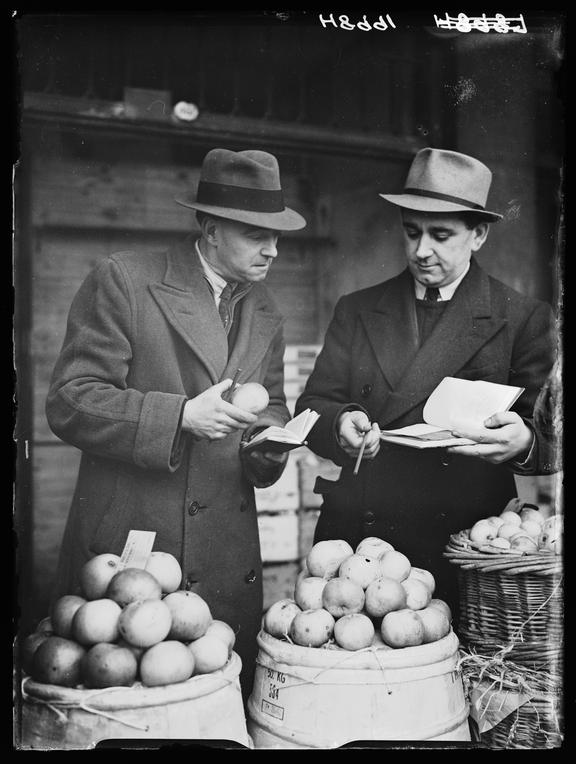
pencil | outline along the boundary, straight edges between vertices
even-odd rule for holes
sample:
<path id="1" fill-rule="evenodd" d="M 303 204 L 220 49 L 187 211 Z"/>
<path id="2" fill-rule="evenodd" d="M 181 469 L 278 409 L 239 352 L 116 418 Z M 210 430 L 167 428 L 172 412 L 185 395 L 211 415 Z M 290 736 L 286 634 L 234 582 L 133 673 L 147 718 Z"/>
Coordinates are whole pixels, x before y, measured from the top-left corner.
<path id="1" fill-rule="evenodd" d="M 228 402 L 230 402 L 230 399 L 236 385 L 241 372 L 241 368 L 237 368 L 231 386 L 227 389 L 221 397 Z"/>
<path id="2" fill-rule="evenodd" d="M 355 465 L 353 472 L 354 475 L 357 475 L 359 470 L 360 464 L 363 457 L 364 452 L 367 438 L 371 430 L 365 432 L 361 445 L 360 449 Z"/>

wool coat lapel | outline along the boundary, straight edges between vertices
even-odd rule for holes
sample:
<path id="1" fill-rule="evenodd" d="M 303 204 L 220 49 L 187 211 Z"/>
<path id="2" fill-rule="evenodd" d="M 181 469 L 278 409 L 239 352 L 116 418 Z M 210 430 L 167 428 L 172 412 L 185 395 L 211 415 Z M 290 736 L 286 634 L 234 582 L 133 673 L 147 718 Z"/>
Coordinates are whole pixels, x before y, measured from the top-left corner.
<path id="1" fill-rule="evenodd" d="M 283 321 L 262 285 L 255 284 L 243 299 L 237 336 L 229 359 L 228 337 L 223 327 L 210 289 L 204 278 L 202 267 L 194 250 L 192 241 L 188 239 L 184 244 L 174 247 L 168 254 L 166 272 L 162 283 L 150 285 L 150 289 L 165 318 L 178 333 L 204 365 L 214 384 L 227 377 L 232 377 L 237 368 L 242 368 L 242 379 L 246 378 L 259 364 L 269 348 L 271 340 Z"/>
<path id="2" fill-rule="evenodd" d="M 402 392 L 402 396 L 391 396 L 381 413 L 381 422 L 385 424 L 395 420 L 417 405 L 426 400 L 445 376 L 454 376 L 478 350 L 506 325 L 507 319 L 493 316 L 488 276 L 473 259 L 468 273 L 459 286 L 431 334 L 415 354 L 398 383 L 398 387 Z"/>

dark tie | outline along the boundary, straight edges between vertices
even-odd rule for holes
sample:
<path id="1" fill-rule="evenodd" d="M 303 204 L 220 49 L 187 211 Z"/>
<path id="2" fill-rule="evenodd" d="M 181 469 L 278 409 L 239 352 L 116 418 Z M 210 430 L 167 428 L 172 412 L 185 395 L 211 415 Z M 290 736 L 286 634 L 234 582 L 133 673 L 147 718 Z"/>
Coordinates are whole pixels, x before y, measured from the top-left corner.
<path id="1" fill-rule="evenodd" d="M 440 293 L 438 288 L 434 287 L 428 287 L 425 292 L 424 301 L 436 301 L 440 300 Z"/>
<path id="2" fill-rule="evenodd" d="M 236 285 L 233 283 L 227 283 L 220 296 L 219 308 L 218 309 L 224 328 L 227 329 L 230 321 L 230 302 L 234 289 Z"/>

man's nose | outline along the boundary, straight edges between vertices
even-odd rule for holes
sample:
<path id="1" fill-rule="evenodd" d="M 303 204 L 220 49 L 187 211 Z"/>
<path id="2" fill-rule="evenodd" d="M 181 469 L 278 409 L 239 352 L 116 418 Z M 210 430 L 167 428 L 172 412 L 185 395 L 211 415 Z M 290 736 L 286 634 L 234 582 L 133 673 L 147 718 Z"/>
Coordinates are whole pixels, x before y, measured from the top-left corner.
<path id="1" fill-rule="evenodd" d="M 432 250 L 430 238 L 423 234 L 419 239 L 415 254 L 419 258 L 424 259 L 428 257 L 432 252 Z"/>
<path id="2" fill-rule="evenodd" d="M 277 239 L 276 238 L 268 240 L 264 243 L 261 252 L 262 256 L 269 257 L 275 258 L 278 254 L 277 245 Z"/>

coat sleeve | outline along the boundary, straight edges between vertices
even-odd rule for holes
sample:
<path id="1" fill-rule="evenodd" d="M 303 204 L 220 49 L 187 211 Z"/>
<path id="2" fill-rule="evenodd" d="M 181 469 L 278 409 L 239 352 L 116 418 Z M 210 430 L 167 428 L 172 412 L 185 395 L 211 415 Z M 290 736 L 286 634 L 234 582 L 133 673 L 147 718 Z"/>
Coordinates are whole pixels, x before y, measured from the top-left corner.
<path id="1" fill-rule="evenodd" d="M 135 305 L 130 282 L 122 264 L 110 257 L 91 272 L 82 285 L 71 306 L 65 339 L 53 373 L 46 404 L 46 412 L 49 424 L 54 433 L 64 441 L 88 453 L 135 464 L 139 467 L 172 471 L 177 468 L 182 451 L 181 424 L 186 396 L 155 391 L 143 392 L 129 387 L 127 381 L 132 355 L 132 346 L 136 324 Z"/>
<path id="2" fill-rule="evenodd" d="M 542 402 L 552 379 L 557 340 L 552 309 L 547 304 L 538 302 L 522 325 L 514 341 L 509 384 L 525 387 L 524 391 L 512 409 L 520 414 L 534 433 L 535 440 L 527 461 L 521 464 L 512 460 L 508 463 L 511 469 L 518 474 L 532 475 L 552 473 L 558 469 L 555 453 L 555 434 L 549 426 L 542 426 Z"/>
<path id="3" fill-rule="evenodd" d="M 270 348 L 270 359 L 264 379 L 262 383 L 269 393 L 269 405 L 260 415 L 257 421 L 243 432 L 242 441 L 248 440 L 260 431 L 269 426 L 277 426 L 282 427 L 289 421 L 290 415 L 286 405 L 284 389 L 284 354 L 285 344 L 281 328 L 275 336 Z M 267 465 L 263 465 L 254 454 L 244 453 L 241 449 L 240 456 L 245 476 L 254 487 L 261 488 L 267 487 L 273 484 L 281 477 L 286 465 L 286 459 L 282 462 L 271 462 Z"/>
<path id="4" fill-rule="evenodd" d="M 350 386 L 353 340 L 356 316 L 349 306 L 349 302 L 345 296 L 337 303 L 332 320 L 327 331 L 324 344 L 302 394 L 297 401 L 295 409 L 296 415 L 308 407 L 321 415 L 308 437 L 308 445 L 316 454 L 331 460 L 336 464 L 342 466 L 350 462 L 350 458 L 340 446 L 337 437 L 337 424 L 340 417 L 346 411 L 357 410 L 366 411 L 363 407 L 351 400 Z"/>

